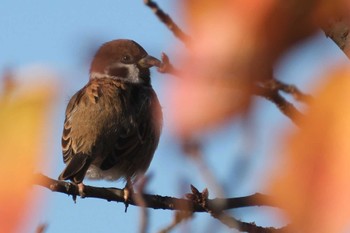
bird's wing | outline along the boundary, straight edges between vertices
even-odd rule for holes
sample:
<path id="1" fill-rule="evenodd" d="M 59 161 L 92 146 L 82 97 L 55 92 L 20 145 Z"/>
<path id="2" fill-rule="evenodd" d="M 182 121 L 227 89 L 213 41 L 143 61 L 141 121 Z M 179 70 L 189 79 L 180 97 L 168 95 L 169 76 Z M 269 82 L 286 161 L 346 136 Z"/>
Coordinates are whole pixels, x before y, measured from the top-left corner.
<path id="1" fill-rule="evenodd" d="M 98 98 L 97 90 L 98 86 L 90 84 L 79 91 L 71 98 L 67 107 L 62 138 L 62 147 L 63 159 L 67 166 L 58 178 L 62 180 L 70 179 L 77 183 L 82 182 L 86 172 L 92 161 L 91 152 L 93 143 L 89 143 L 95 140 L 96 134 L 92 133 L 90 129 L 94 123 L 89 124 L 83 123 L 95 117 L 90 114 L 86 114 L 88 109 L 91 109 L 96 102 L 96 98 Z M 87 141 L 85 133 L 90 135 Z"/>
<path id="2" fill-rule="evenodd" d="M 82 89 L 76 93 L 70 100 L 66 109 L 65 119 L 64 124 L 63 133 L 61 141 L 62 147 L 63 157 L 64 163 L 68 162 L 71 158 L 73 154 L 72 147 L 72 139 L 70 133 L 71 133 L 72 125 L 71 126 L 72 121 L 72 117 L 73 113 L 77 110 L 78 104 L 83 94 L 83 89 Z"/>
<path id="3" fill-rule="evenodd" d="M 101 170 L 106 170 L 117 164 L 128 178 L 134 176 L 136 172 L 142 172 L 147 169 L 152 159 L 155 150 L 158 144 L 162 121 L 161 107 L 155 93 L 152 89 L 151 91 L 142 97 L 143 101 L 134 109 L 137 109 L 135 120 L 135 127 L 131 128 L 130 127 L 124 128 L 121 124 L 118 132 L 117 139 L 114 145 L 112 153 L 105 159 L 101 165 Z"/>

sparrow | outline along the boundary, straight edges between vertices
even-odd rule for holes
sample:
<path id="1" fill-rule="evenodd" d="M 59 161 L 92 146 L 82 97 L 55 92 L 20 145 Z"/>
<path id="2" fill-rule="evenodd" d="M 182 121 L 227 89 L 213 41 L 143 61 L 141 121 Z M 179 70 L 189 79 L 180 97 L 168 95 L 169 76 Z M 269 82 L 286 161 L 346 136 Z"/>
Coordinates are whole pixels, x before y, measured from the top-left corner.
<path id="1" fill-rule="evenodd" d="M 91 63 L 89 82 L 71 98 L 66 109 L 62 140 L 63 161 L 67 165 L 60 175 L 58 180 L 69 180 L 78 185 L 80 194 L 83 195 L 83 181 L 85 177 L 92 179 L 114 180 L 123 179 L 130 185 L 146 172 L 151 162 L 159 141 L 163 121 L 161 107 L 156 94 L 152 87 L 149 68 L 153 66 L 160 66 L 161 62 L 147 53 L 141 46 L 134 41 L 125 39 L 120 39 L 105 43 L 97 51 Z"/>

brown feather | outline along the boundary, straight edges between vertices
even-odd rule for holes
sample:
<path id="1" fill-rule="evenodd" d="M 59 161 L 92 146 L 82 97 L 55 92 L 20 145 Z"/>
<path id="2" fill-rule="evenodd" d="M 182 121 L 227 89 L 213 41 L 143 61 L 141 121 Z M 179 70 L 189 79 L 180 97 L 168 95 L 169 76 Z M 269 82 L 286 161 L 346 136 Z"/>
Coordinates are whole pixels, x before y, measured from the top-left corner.
<path id="1" fill-rule="evenodd" d="M 108 74 L 98 73 L 96 77 L 92 77 L 88 83 L 71 98 L 67 107 L 62 138 L 63 161 L 67 164 L 59 179 L 69 179 L 76 183 L 82 182 L 86 173 L 93 167 L 102 171 L 109 170 L 113 175 L 114 179 L 120 178 L 131 179 L 146 171 L 150 164 L 159 141 L 162 123 L 162 117 L 161 108 L 156 95 L 149 82 L 149 70 L 144 68 L 137 68 L 140 76 L 140 83 L 128 82 L 128 77 L 115 77 Z M 92 64 L 91 71 L 104 72 L 111 62 L 122 58 L 126 52 L 136 61 L 148 54 L 138 45 L 130 40 L 113 41 L 111 48 L 108 44 L 101 47 Z M 125 48 L 120 45 L 127 45 L 131 48 Z M 136 65 L 129 65 L 135 69 Z M 113 68 L 118 67 L 118 62 Z"/>

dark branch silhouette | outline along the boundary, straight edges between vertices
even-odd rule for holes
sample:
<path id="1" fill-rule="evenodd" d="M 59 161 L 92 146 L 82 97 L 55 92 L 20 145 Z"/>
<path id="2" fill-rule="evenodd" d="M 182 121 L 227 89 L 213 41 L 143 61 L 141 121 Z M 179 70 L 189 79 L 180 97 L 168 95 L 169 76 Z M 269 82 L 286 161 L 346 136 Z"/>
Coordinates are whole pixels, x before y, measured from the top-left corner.
<path id="1" fill-rule="evenodd" d="M 156 3 L 151 0 L 144 0 L 144 2 L 155 14 L 159 19 L 160 21 L 164 23 L 173 34 L 184 43 L 186 44 L 187 43 L 190 41 L 190 37 L 185 33 L 184 33 L 182 29 L 178 27 L 178 25 L 173 21 L 171 17 L 162 10 Z"/>
<path id="2" fill-rule="evenodd" d="M 303 93 L 294 85 L 287 84 L 275 79 L 271 79 L 267 82 L 259 83 L 259 86 L 255 89 L 253 94 L 263 97 L 275 104 L 283 114 L 289 118 L 297 125 L 299 125 L 298 119 L 301 119 L 303 116 L 293 104 L 288 101 L 279 94 L 279 91 L 282 91 L 293 96 L 296 100 L 308 103 L 312 98 L 311 96 Z M 190 37 L 184 33 L 182 29 L 177 26 L 169 15 L 164 12 L 156 3 L 150 0 L 144 0 L 145 4 L 153 10 L 156 15 L 174 34 L 178 38 L 185 43 L 189 41 Z M 158 67 L 158 71 L 162 73 L 167 73 L 178 76 L 180 72 L 172 65 L 168 56 L 164 53 L 162 53 L 162 63 Z"/>
<path id="3" fill-rule="evenodd" d="M 144 208 L 175 210 L 187 212 L 191 213 L 196 212 L 206 212 L 229 227 L 249 232 L 281 232 L 280 229 L 268 228 L 257 226 L 253 223 L 247 223 L 237 220 L 222 211 L 237 208 L 256 206 L 274 206 L 274 204 L 267 195 L 257 193 L 249 196 L 233 198 L 222 198 L 208 199 L 209 194 L 206 188 L 203 192 L 199 192 L 195 187 L 191 185 L 191 189 L 192 193 L 185 195 L 189 199 L 184 199 L 165 196 L 134 193 L 127 202 L 124 199 L 124 193 L 123 189 L 113 188 L 105 188 L 89 186 L 85 185 L 84 190 L 84 198 L 96 198 L 124 203 L 128 205 L 140 206 Z M 52 179 L 42 174 L 38 173 L 34 175 L 34 184 L 47 188 L 55 192 L 59 192 L 72 195 L 74 200 L 80 195 L 77 185 L 73 183 Z M 192 214 L 186 214 L 187 217 L 174 221 L 174 227 L 179 222 L 190 217 Z M 142 198 L 142 202 L 139 202 L 140 198 Z"/>
<path id="4" fill-rule="evenodd" d="M 303 92 L 299 90 L 296 86 L 291 84 L 287 84 L 279 80 L 273 78 L 263 83 L 264 86 L 271 89 L 271 90 L 275 90 L 284 92 L 284 93 L 292 95 L 294 99 L 301 102 L 308 103 L 313 99 L 311 95 L 303 93 Z"/>
<path id="5" fill-rule="evenodd" d="M 226 213 L 222 210 L 214 210 L 210 208 L 209 207 L 209 198 L 208 200 L 209 193 L 207 189 L 205 189 L 201 192 L 200 192 L 193 186 L 191 186 L 191 189 L 192 193 L 187 195 L 189 199 L 203 207 L 206 211 L 208 213 L 214 218 L 218 220 L 225 225 L 230 228 L 234 228 L 245 232 L 252 232 L 277 233 L 281 233 L 286 227 L 282 228 L 264 227 L 258 226 L 254 223 L 248 223 L 241 221 Z"/>
<path id="6" fill-rule="evenodd" d="M 257 95 L 265 98 L 275 104 L 282 113 L 290 119 L 297 125 L 299 126 L 300 125 L 300 121 L 304 116 L 293 104 L 288 101 L 282 96 L 279 94 L 278 89 L 275 89 L 266 87 L 256 86 L 254 91 L 252 92 Z"/>
<path id="7" fill-rule="evenodd" d="M 142 195 L 145 207 L 149 208 L 158 209 L 177 210 L 199 212 L 208 212 L 202 206 L 188 199 L 184 199 L 166 196 L 134 193 L 127 204 L 138 206 L 138 202 L 135 200 L 135 196 Z M 276 206 L 267 195 L 257 193 L 249 196 L 232 198 L 217 198 L 208 200 L 208 208 L 212 210 L 219 211 L 236 208 L 256 206 Z M 38 173 L 34 175 L 34 184 L 47 188 L 55 192 L 59 192 L 74 196 L 72 198 L 79 196 L 79 193 L 77 185 L 73 183 L 52 179 L 42 174 Z M 103 200 L 125 203 L 123 189 L 113 188 L 108 188 L 96 187 L 85 185 L 84 190 L 85 198 L 94 198 L 105 199 Z"/>

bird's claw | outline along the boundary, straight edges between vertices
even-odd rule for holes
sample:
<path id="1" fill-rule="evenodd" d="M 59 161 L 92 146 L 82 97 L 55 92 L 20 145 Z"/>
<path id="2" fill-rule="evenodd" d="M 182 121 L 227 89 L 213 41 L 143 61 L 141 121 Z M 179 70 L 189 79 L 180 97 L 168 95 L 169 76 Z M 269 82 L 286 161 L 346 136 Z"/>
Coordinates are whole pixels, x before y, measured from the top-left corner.
<path id="1" fill-rule="evenodd" d="M 77 183 L 79 195 L 81 198 L 85 198 L 86 194 L 85 195 L 84 189 L 85 187 L 83 183 L 79 183 L 78 185 Z"/>
<path id="2" fill-rule="evenodd" d="M 123 190 L 123 194 L 125 206 L 125 212 L 127 212 L 127 207 L 128 209 L 129 203 L 131 198 L 134 193 L 133 187 L 131 182 L 129 181 L 128 181 Z"/>

